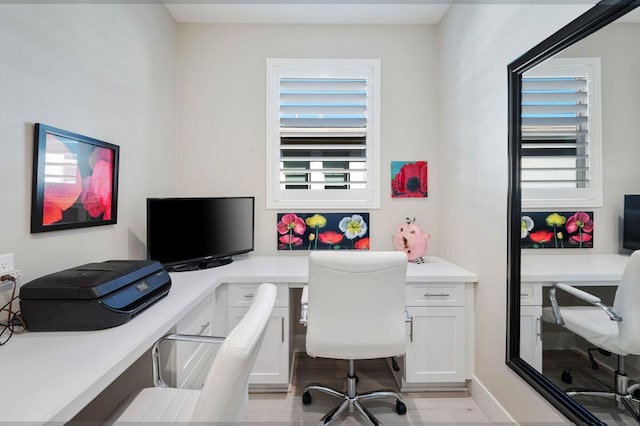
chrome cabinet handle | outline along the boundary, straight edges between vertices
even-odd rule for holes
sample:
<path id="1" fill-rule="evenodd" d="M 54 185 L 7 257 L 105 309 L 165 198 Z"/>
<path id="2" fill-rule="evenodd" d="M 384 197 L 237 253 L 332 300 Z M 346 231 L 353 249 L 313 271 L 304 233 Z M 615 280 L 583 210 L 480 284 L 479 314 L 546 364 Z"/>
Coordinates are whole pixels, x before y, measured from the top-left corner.
<path id="1" fill-rule="evenodd" d="M 437 294 L 433 293 L 425 293 L 423 297 L 448 297 L 451 295 L 447 293 L 441 293 Z"/>
<path id="2" fill-rule="evenodd" d="M 250 299 L 254 297 L 254 294 L 253 293 L 249 293 L 249 294 L 244 295 L 244 298 L 246 298 Z"/>
<path id="3" fill-rule="evenodd" d="M 407 310 L 405 310 L 405 322 L 409 322 L 410 323 L 410 327 L 409 334 L 410 342 L 413 342 L 413 317 L 409 314 Z"/>
<path id="4" fill-rule="evenodd" d="M 285 338 L 284 333 L 285 335 L 284 317 L 281 317 L 281 342 L 283 343 L 285 342 Z"/>

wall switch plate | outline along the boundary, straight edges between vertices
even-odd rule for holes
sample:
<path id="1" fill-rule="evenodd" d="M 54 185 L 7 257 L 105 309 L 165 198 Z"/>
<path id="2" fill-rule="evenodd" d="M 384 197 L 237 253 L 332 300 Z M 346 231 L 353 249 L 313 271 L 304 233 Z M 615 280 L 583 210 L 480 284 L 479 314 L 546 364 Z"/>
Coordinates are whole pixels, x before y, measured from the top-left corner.
<path id="1" fill-rule="evenodd" d="M 0 275 L 4 274 L 5 273 L 13 271 L 15 268 L 14 258 L 14 254 L 13 253 L 9 253 L 9 254 L 0 255 Z"/>

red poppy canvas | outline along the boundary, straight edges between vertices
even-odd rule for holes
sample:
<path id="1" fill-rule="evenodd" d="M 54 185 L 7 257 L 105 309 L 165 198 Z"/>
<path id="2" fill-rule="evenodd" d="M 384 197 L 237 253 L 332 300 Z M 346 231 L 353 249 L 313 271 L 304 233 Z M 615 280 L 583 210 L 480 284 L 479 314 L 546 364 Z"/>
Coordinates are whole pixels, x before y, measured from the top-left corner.
<path id="1" fill-rule="evenodd" d="M 424 198 L 428 197 L 428 165 L 426 161 L 417 161 L 413 162 L 403 161 L 391 161 L 391 194 L 392 198 Z"/>

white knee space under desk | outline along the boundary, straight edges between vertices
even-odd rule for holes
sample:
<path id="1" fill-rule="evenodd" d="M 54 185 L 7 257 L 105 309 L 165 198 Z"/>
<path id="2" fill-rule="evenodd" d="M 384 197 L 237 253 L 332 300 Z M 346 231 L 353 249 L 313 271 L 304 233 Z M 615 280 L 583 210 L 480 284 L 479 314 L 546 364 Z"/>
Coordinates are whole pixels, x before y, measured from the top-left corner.
<path id="1" fill-rule="evenodd" d="M 34 424 L 56 421 L 68 422 L 144 354 L 158 338 L 171 331 L 205 300 L 211 299 L 214 306 L 211 329 L 214 334 L 230 325 L 234 319 L 228 317 L 235 307 L 229 305 L 229 290 L 234 284 L 272 282 L 283 288 L 299 288 L 307 282 L 307 256 L 247 257 L 236 257 L 233 263 L 217 268 L 189 272 L 171 273 L 172 286 L 168 295 L 127 323 L 110 329 L 80 332 L 28 332 L 15 336 L 0 349 L 0 377 L 6 391 L 0 399 L 0 420 L 10 422 L 30 422 Z M 409 264 L 407 275 L 408 310 L 414 318 L 413 330 L 406 329 L 413 341 L 408 343 L 408 350 L 422 350 L 427 337 L 420 335 L 445 321 L 453 327 L 462 327 L 464 350 L 461 357 L 453 357 L 457 370 L 454 382 L 467 380 L 472 376 L 473 354 L 473 292 L 478 276 L 438 257 L 428 257 L 425 264 Z M 446 374 L 440 376 L 438 371 L 426 371 L 423 358 L 416 361 L 415 377 L 408 377 L 403 385 L 411 389 L 412 383 L 430 382 L 447 386 L 452 379 Z M 298 300 L 289 300 L 280 312 L 290 316 L 294 305 L 299 304 Z M 225 301 L 215 300 L 225 285 L 227 289 Z M 427 321 L 430 315 L 440 317 L 440 323 Z M 432 313 L 435 307 L 443 309 L 437 314 Z M 273 329 L 284 334 L 279 325 Z M 435 292 L 430 293 L 424 289 L 432 288 Z"/>

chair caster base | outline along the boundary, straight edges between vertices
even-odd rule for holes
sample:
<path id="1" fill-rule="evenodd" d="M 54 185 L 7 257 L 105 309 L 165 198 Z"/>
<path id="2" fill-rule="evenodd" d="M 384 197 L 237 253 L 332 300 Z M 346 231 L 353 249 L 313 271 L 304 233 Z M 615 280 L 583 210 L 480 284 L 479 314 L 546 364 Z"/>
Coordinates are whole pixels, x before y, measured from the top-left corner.
<path id="1" fill-rule="evenodd" d="M 572 377 L 571 373 L 569 369 L 566 369 L 562 372 L 561 377 L 562 382 L 569 384 L 572 384 Z"/>
<path id="2" fill-rule="evenodd" d="M 398 415 L 405 415 L 407 411 L 406 405 L 401 401 L 397 400 L 399 401 L 396 401 L 396 411 Z"/>
<path id="3" fill-rule="evenodd" d="M 305 391 L 302 396 L 302 401 L 304 405 L 308 405 L 310 404 L 312 400 L 311 395 L 309 391 Z"/>

